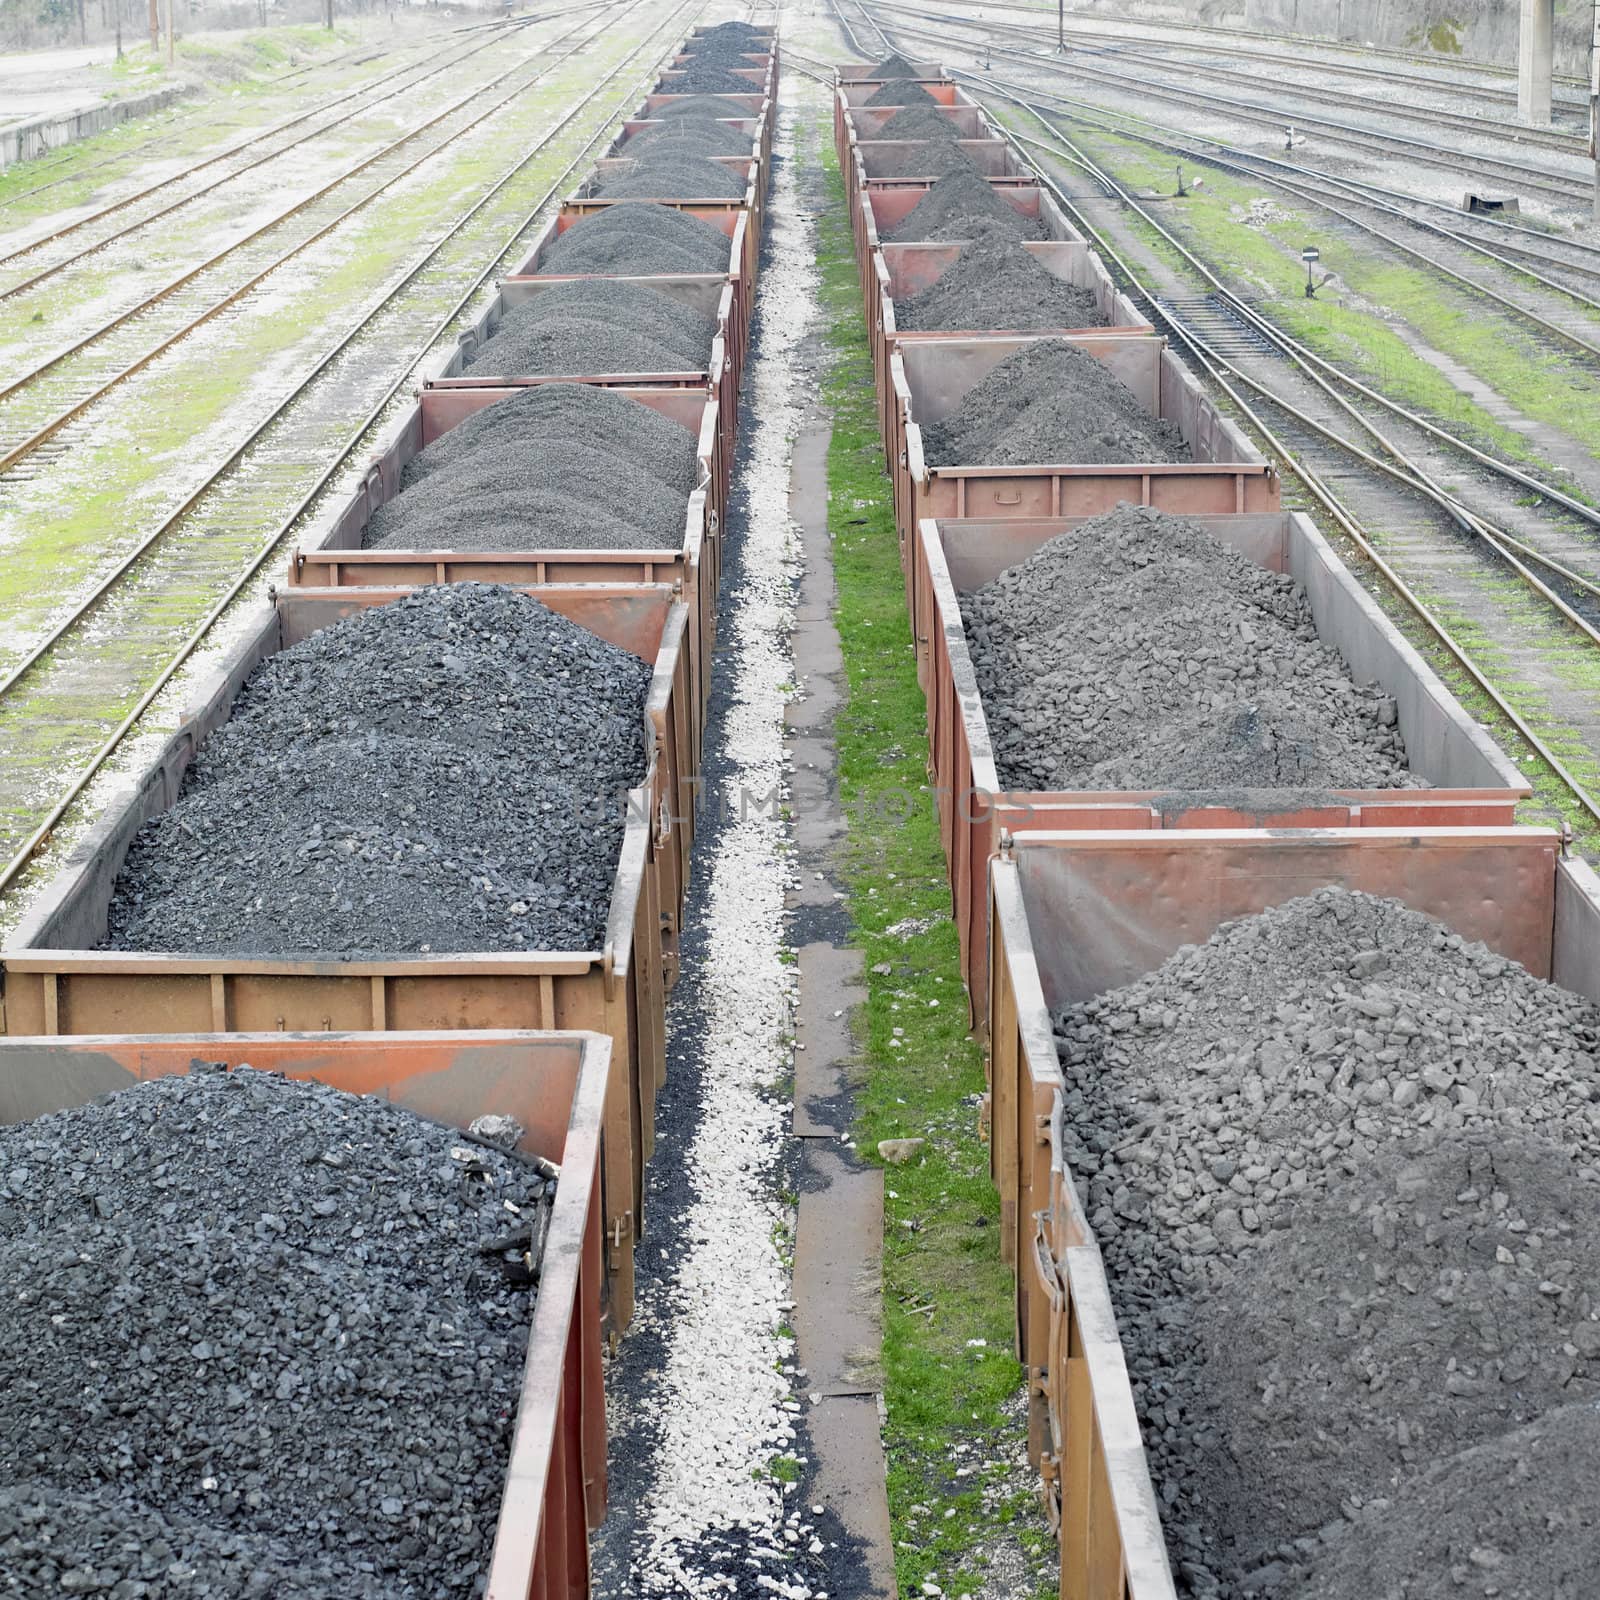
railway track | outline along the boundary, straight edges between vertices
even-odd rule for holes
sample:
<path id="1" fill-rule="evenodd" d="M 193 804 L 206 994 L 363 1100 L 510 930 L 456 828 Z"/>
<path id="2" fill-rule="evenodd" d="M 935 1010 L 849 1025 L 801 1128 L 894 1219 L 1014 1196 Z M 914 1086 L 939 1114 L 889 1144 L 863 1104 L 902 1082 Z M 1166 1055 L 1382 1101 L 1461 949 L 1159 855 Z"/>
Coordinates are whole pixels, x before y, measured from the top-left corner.
<path id="1" fill-rule="evenodd" d="M 488 188 L 429 244 L 175 512 L 139 538 L 49 630 L 50 642 L 25 671 L 12 670 L 0 695 L 0 742 L 14 755 L 0 781 L 0 891 L 10 891 L 179 672 L 203 649 L 220 619 L 285 549 L 292 529 L 346 465 L 425 355 L 555 199 L 613 119 L 652 82 L 659 43 L 680 31 L 701 0 L 680 0 L 567 108 Z M 508 228 L 483 241 L 495 222 L 489 208 L 531 165 L 566 156 L 560 169 Z M 462 253 L 481 266 L 461 293 Z M 579 117 L 598 101 L 605 115 L 575 130 Z M 411 352 L 397 364 L 388 353 L 397 348 Z"/>
<path id="2" fill-rule="evenodd" d="M 1092 64 L 1076 62 L 1075 55 L 1045 57 L 1029 51 L 1009 49 L 980 41 L 979 47 L 965 42 L 962 47 L 1093 83 L 1101 88 L 1114 88 L 1140 98 L 1163 100 L 1189 108 L 1206 107 L 1230 118 L 1265 126 L 1280 134 L 1291 123 L 1297 131 L 1319 134 L 1359 152 L 1404 160 L 1447 172 L 1454 178 L 1511 185 L 1523 193 L 1535 192 L 1558 206 L 1590 206 L 1593 180 L 1475 153 L 1444 151 L 1437 142 L 1304 113 L 1292 105 L 1266 105 L 1203 91 L 1189 82 L 1164 86 L 1151 82 L 1148 76 L 1119 73 L 1106 64 L 1117 57 L 1111 52 L 1095 52 Z M 983 34 L 988 26 L 945 13 L 936 13 L 899 5 L 885 5 L 884 10 L 938 27 L 940 42 L 948 48 L 951 28 Z M 1001 30 L 1030 36 L 1029 30 Z"/>
<path id="3" fill-rule="evenodd" d="M 21 263 L 19 273 L 0 283 L 0 301 L 10 300 L 53 281 L 56 276 L 194 203 L 276 160 L 371 113 L 377 107 L 414 89 L 500 43 L 501 32 L 456 52 L 443 62 L 424 63 L 420 75 L 395 85 L 392 79 L 419 71 L 415 65 L 386 76 L 382 93 L 370 94 L 371 86 L 350 97 L 361 102 L 282 144 L 263 149 L 283 128 L 267 131 L 218 156 L 207 159 L 40 236 L 0 256 L 0 267 Z M 187 179 L 241 153 L 249 159 L 187 192 L 182 192 Z M 157 202 L 127 221 L 121 213 L 147 199 Z M 106 230 L 92 232 L 85 244 L 79 233 L 114 218 Z M 533 24 L 533 19 L 520 19 L 504 27 L 519 31 Z M 53 254 L 48 247 L 71 241 Z"/>
<path id="4" fill-rule="evenodd" d="M 1036 170 L 1024 147 L 1052 153 L 1153 228 L 1210 290 L 1204 303 L 1222 308 L 1229 326 L 1247 329 L 1300 377 L 1315 399 L 1316 411 L 1272 381 L 1238 348 L 1225 353 L 1198 327 L 1194 311 L 1154 292 L 1077 201 L 1046 176 L 1051 188 L 1154 324 L 1170 331 L 1201 371 L 1250 420 L 1307 499 L 1325 511 L 1547 765 L 1590 819 L 1600 822 L 1600 806 L 1554 747 L 1548 726 L 1594 723 L 1575 696 L 1568 716 L 1539 715 L 1515 705 L 1398 568 L 1425 572 L 1438 584 L 1467 547 L 1512 576 L 1532 605 L 1520 609 L 1515 624 L 1501 617 L 1498 643 L 1513 662 L 1600 645 L 1600 542 L 1585 534 L 1600 527 L 1600 514 L 1530 474 L 1492 457 L 1349 377 L 1285 334 L 1227 286 L 1191 249 L 1050 120 L 1048 109 L 971 74 L 953 73 L 972 94 L 1006 99 L 1035 116 L 1048 141 L 1012 139 L 1020 157 Z M 1402 427 L 1505 481 L 1547 496 L 1584 529 L 1561 538 L 1561 551 L 1520 537 L 1440 483 L 1437 470 L 1396 437 Z M 840 11 L 840 23 L 853 49 L 867 59 L 894 48 L 912 54 L 932 41 L 900 43 L 869 17 L 881 46 L 869 49 Z M 1398 489 L 1408 510 L 1398 521 L 1387 513 Z M 1600 724 L 1587 728 L 1589 749 L 1600 755 Z M 1495 606 L 1475 619 L 1494 636 Z M 1370 489 L 1381 478 L 1391 493 L 1379 500 Z M 1375 535 L 1372 524 L 1382 515 L 1384 534 Z M 1386 419 L 1375 423 L 1371 407 Z"/>
<path id="5" fill-rule="evenodd" d="M 6 474 L 39 456 L 53 457 L 72 447 L 73 425 L 91 426 L 87 413 L 97 402 L 210 320 L 234 309 L 281 268 L 330 235 L 508 105 L 589 39 L 562 54 L 554 53 L 569 40 L 597 26 L 592 8 L 581 8 L 584 20 L 549 42 L 532 62 L 520 62 L 469 90 L 441 110 L 258 227 L 17 377 L 0 381 L 0 491 Z M 347 198 L 343 191 L 357 178 L 366 178 L 357 197 Z M 281 236 L 291 222 L 293 237 L 286 245 Z M 485 99 L 489 92 L 509 82 L 509 89 Z M 426 140 L 419 153 L 410 149 L 418 140 Z"/>

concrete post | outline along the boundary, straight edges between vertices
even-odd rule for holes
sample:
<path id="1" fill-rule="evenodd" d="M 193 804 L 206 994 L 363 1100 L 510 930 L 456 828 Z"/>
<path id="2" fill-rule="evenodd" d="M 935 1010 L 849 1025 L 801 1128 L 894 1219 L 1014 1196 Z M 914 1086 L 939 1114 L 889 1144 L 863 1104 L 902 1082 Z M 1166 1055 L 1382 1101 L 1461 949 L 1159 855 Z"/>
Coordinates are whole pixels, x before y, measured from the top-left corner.
<path id="1" fill-rule="evenodd" d="M 1547 126 L 1551 124 L 1554 0 L 1521 0 L 1519 40 L 1518 109 L 1519 120 Z"/>

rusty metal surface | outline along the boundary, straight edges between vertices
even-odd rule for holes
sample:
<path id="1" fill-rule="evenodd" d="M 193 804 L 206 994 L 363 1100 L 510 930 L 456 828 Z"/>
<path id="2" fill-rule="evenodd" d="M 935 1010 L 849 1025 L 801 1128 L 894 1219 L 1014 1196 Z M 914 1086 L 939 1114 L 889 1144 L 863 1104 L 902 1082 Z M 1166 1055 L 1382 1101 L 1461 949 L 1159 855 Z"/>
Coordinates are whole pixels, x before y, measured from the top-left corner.
<path id="1" fill-rule="evenodd" d="M 612 1044 L 596 1034 L 460 1033 L 427 1035 L 207 1034 L 0 1040 L 0 1121 L 15 1121 L 74 1105 L 148 1077 L 185 1072 L 196 1057 L 316 1079 L 352 1093 L 377 1094 L 433 1119 L 463 1127 L 486 1111 L 513 1115 L 526 1129 L 520 1149 L 557 1161 L 563 1170 L 549 1225 L 486 1591 L 504 1600 L 542 1594 L 583 1600 L 590 1592 L 586 1533 L 603 1519 L 606 1501 L 606 1437 L 601 1338 L 602 1251 L 599 1150 Z"/>
<path id="2" fill-rule="evenodd" d="M 1529 783 L 1388 620 L 1302 514 L 1281 513 L 1196 519 L 1220 541 L 1272 570 L 1290 572 L 1304 584 L 1320 637 L 1344 657 L 1358 682 L 1378 682 L 1394 697 L 1412 768 L 1434 785 L 1428 790 L 1343 791 L 1314 807 L 1293 804 L 1251 813 L 1218 805 L 1184 808 L 1154 791 L 1009 791 L 1001 783 L 960 611 L 959 596 L 981 586 L 1081 520 L 923 523 L 919 529 L 918 612 L 928 620 L 918 640 L 934 779 L 964 968 L 975 1019 L 984 1013 L 986 873 L 1002 834 L 1057 830 L 1105 831 L 1171 828 L 1239 828 L 1509 826 L 1518 801 L 1532 793 Z"/>

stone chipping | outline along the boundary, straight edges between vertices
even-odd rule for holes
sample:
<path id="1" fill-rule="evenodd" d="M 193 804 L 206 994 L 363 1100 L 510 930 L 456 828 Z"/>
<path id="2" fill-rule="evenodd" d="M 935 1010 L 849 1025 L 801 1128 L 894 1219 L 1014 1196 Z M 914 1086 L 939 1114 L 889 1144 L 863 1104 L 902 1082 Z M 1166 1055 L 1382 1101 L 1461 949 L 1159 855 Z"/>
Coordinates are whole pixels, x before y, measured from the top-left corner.
<path id="1" fill-rule="evenodd" d="M 1283 807 L 1295 792 L 1425 787 L 1406 767 L 1395 702 L 1378 684 L 1357 685 L 1339 654 L 1320 640 L 1305 593 L 1291 577 L 1270 571 L 1224 545 L 1198 524 L 1154 509 L 1125 504 L 1047 541 L 1033 556 L 961 598 L 961 611 L 1002 788 L 1057 791 L 1090 790 L 1224 793 L 1240 804 Z"/>
<path id="2" fill-rule="evenodd" d="M 891 81 L 883 84 L 864 103 L 866 107 L 876 108 L 891 106 L 934 106 L 938 102 L 921 84 L 913 81 Z"/>
<path id="3" fill-rule="evenodd" d="M 461 950 L 596 949 L 602 941 L 626 818 L 623 797 L 645 774 L 648 758 L 643 713 L 652 667 L 516 590 L 499 585 L 457 584 L 418 590 L 387 606 L 366 608 L 263 661 L 242 689 L 230 717 L 197 752 L 177 803 L 138 831 L 114 886 L 103 948 L 250 955 L 365 955 Z"/>
<path id="4" fill-rule="evenodd" d="M 954 141 L 962 137 L 955 121 L 934 106 L 911 106 L 899 110 L 876 131 L 873 138 L 880 140 Z"/>
<path id="5" fill-rule="evenodd" d="M 619 157 L 630 158 L 640 156 L 647 152 L 658 153 L 667 152 L 702 158 L 717 156 L 748 156 L 752 154 L 753 142 L 751 136 L 716 119 L 685 116 L 662 123 L 650 123 L 627 140 L 616 153 Z"/>
<path id="6" fill-rule="evenodd" d="M 687 94 L 668 100 L 650 112 L 650 120 L 668 122 L 683 118 L 702 120 L 709 118 L 713 120 L 731 119 L 750 120 L 757 114 L 747 103 L 730 95 L 703 94 Z M 755 93 L 755 85 L 748 85 L 736 93 Z M 661 91 L 678 95 L 679 91 Z"/>
<path id="7" fill-rule="evenodd" d="M 663 147 L 648 149 L 640 158 L 604 177 L 594 191 L 599 197 L 609 199 L 742 199 L 747 182 L 735 168 L 707 158 Z"/>
<path id="8" fill-rule="evenodd" d="M 921 426 L 927 465 L 980 465 L 1183 463 L 1193 455 L 1177 425 L 1152 416 L 1105 362 L 1062 339 L 1032 340 L 996 366 L 963 396 L 955 412 Z"/>
<path id="9" fill-rule="evenodd" d="M 695 57 L 680 68 L 671 69 L 671 77 L 663 78 L 658 93 L 708 95 L 752 94 L 761 92 L 761 86 L 755 79 L 738 76 L 730 64 L 714 58 Z M 745 67 L 754 68 L 754 63 L 745 63 Z"/>
<path id="10" fill-rule="evenodd" d="M 189 1075 L 154 1079 L 95 1102 L 0 1130 L 0 1339 L 29 1358 L 11 1364 L 0 1400 L 0 1588 L 17 1595 L 240 1597 L 355 1595 L 364 1600 L 427 1600 L 478 1593 L 493 1539 L 526 1354 L 535 1278 L 555 1184 L 534 1164 L 384 1102 L 244 1068 L 231 1072 L 197 1062 Z"/>
<path id="11" fill-rule="evenodd" d="M 1557 1593 L 1595 1544 L 1594 1493 L 1572 1494 L 1592 1459 L 1594 1409 L 1600 1402 L 1600 1125 L 1600 1009 L 1399 902 L 1332 887 L 1222 926 L 1139 980 L 1056 1014 L 1069 1165 L 1105 1261 L 1173 1561 L 1185 1595 L 1294 1600 Z M 1517 1490 L 1501 1517 L 1464 1489 L 1504 1466 Z M 1386 1587 L 1360 1588 L 1364 1544 L 1383 1553 Z M 1539 1503 L 1570 1508 L 1551 1520 L 1536 1513 Z M 1454 1551 L 1442 1569 L 1427 1553 L 1442 1546 Z"/>
<path id="12" fill-rule="evenodd" d="M 923 142 L 910 151 L 885 165 L 883 175 L 910 178 L 939 178 L 954 172 L 978 173 L 978 166 L 971 156 L 954 140 L 932 140 Z"/>
<path id="13" fill-rule="evenodd" d="M 527 376 L 704 370 L 709 360 L 715 325 L 712 318 L 671 296 L 636 283 L 598 278 L 572 281 L 541 292 L 511 308 L 492 335 L 466 359 L 465 367 L 494 375 Z"/>
<path id="14" fill-rule="evenodd" d="M 895 301 L 896 327 L 906 330 L 994 330 L 1023 331 L 1104 326 L 1095 295 L 1058 277 L 1004 230 L 984 224 L 962 248 L 958 257 L 932 285 L 915 295 Z"/>
<path id="15" fill-rule="evenodd" d="M 977 225 L 986 221 L 1004 228 L 1018 239 L 1045 239 L 1046 228 L 1041 218 L 1027 217 L 1003 199 L 990 182 L 975 171 L 960 169 L 939 178 L 906 217 L 883 236 L 891 242 L 912 242 L 968 239 Z"/>
<path id="16" fill-rule="evenodd" d="M 893 53 L 875 65 L 868 76 L 878 79 L 914 79 L 922 76 L 921 69 L 897 53 Z"/>
<path id="17" fill-rule="evenodd" d="M 713 225 L 680 210 L 643 201 L 631 201 L 624 205 L 612 205 L 585 217 L 554 240 L 535 275 L 635 275 L 728 272 L 730 261 L 730 237 Z"/>

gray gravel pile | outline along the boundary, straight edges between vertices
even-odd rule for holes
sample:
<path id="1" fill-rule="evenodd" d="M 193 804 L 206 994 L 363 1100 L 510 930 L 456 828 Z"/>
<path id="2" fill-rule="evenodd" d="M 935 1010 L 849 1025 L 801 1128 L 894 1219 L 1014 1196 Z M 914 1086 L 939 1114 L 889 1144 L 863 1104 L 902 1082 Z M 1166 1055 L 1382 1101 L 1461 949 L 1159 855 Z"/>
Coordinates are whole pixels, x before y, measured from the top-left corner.
<path id="1" fill-rule="evenodd" d="M 1556 1409 L 1526 1426 L 1439 1463 L 1391 1499 L 1381 1499 L 1362 1511 L 1305 1580 L 1292 1590 L 1298 1600 L 1384 1600 L 1391 1595 L 1422 1600 L 1591 1600 L 1600 1566 L 1600 1481 L 1591 1466 L 1600 1456 L 1600 1407 L 1576 1402 Z"/>
<path id="2" fill-rule="evenodd" d="M 738 76 L 730 67 L 716 59 L 693 59 L 680 69 L 672 69 L 673 75 L 663 81 L 657 91 L 663 93 L 724 95 L 760 92 L 760 86 L 755 80 Z"/>
<path id="3" fill-rule="evenodd" d="M 884 236 L 894 242 L 916 242 L 970 238 L 976 226 L 986 221 L 1003 227 L 1017 239 L 1043 239 L 1047 235 L 1042 219 L 1025 217 L 998 195 L 993 185 L 975 171 L 957 170 L 938 179 L 910 213 Z"/>
<path id="4" fill-rule="evenodd" d="M 1104 324 L 1094 293 L 1071 285 L 1056 276 L 1003 230 L 984 225 L 936 282 L 918 294 L 895 302 L 897 327 L 910 330 L 963 329 L 996 329 L 1022 331 L 1099 326 Z"/>
<path id="5" fill-rule="evenodd" d="M 527 386 L 469 417 L 430 444 L 407 464 L 401 482 L 408 488 L 443 468 L 459 469 L 473 461 L 483 478 L 489 467 L 537 444 L 541 449 L 561 439 L 602 449 L 644 470 L 660 482 L 686 496 L 698 481 L 694 439 L 688 430 L 658 412 L 610 389 L 591 384 L 551 384 Z M 599 302 L 608 300 L 612 286 L 599 284 Z"/>
<path id="6" fill-rule="evenodd" d="M 685 274 L 728 271 L 730 256 L 729 237 L 713 225 L 676 209 L 640 201 L 604 208 L 570 227 L 554 242 L 535 275 L 616 275 Z"/>
<path id="7" fill-rule="evenodd" d="M 758 37 L 753 25 L 737 22 L 727 22 L 719 25 L 687 41 L 683 53 L 693 56 L 697 61 L 715 60 L 725 65 L 741 64 L 737 59 L 746 53 L 764 53 L 766 41 Z"/>
<path id="8" fill-rule="evenodd" d="M 605 178 L 594 191 L 600 197 L 610 199 L 740 199 L 747 185 L 736 169 L 705 158 L 659 147 L 647 151 L 638 159 Z"/>
<path id="9" fill-rule="evenodd" d="M 244 1069 L 231 1073 L 197 1063 L 191 1075 L 150 1081 L 95 1103 L 0 1130 L 0 1338 L 26 1354 L 0 1387 L 0 1581 L 8 1594 L 225 1597 L 353 1595 L 408 1600 L 475 1593 L 491 1547 L 516 1411 L 531 1309 L 524 1250 L 537 1262 L 553 1190 L 534 1165 L 380 1101 Z"/>
<path id="10" fill-rule="evenodd" d="M 1221 926 L 1204 945 L 1184 947 L 1152 974 L 1054 1018 L 1065 1085 L 1067 1154 L 1106 1263 L 1175 1566 L 1191 1595 L 1351 1596 L 1518 1593 L 1530 1570 L 1465 1555 L 1457 1588 L 1415 1554 L 1448 1531 L 1425 1513 L 1445 1493 L 1460 1452 L 1491 1444 L 1567 1402 L 1600 1402 L 1600 1237 L 1594 1228 L 1600 1195 L 1600 1010 L 1397 902 L 1333 888 Z M 1404 1573 L 1408 1548 L 1420 1587 L 1350 1588 L 1345 1556 L 1371 1515 Z M 1592 1518 L 1545 1528 L 1547 1560 L 1558 1561 L 1567 1528 L 1592 1541 Z M 1527 1493 L 1570 1496 L 1573 1478 L 1558 1465 L 1559 1481 Z M 1303 1567 L 1321 1568 L 1327 1587 L 1302 1587 Z M 1484 1508 L 1463 1499 L 1454 1528 Z"/>
<path id="11" fill-rule="evenodd" d="M 920 69 L 895 52 L 876 64 L 872 70 L 870 76 L 879 79 L 914 79 L 921 76 Z"/>
<path id="12" fill-rule="evenodd" d="M 911 81 L 893 81 L 885 83 L 865 101 L 864 106 L 874 108 L 893 106 L 933 106 L 937 103 L 932 95 L 919 83 Z"/>
<path id="13" fill-rule="evenodd" d="M 886 165 L 883 172 L 888 176 L 905 177 L 938 178 L 956 172 L 978 173 L 977 165 L 969 154 L 953 140 L 931 140 L 919 144 L 915 149 Z"/>
<path id="14" fill-rule="evenodd" d="M 509 587 L 459 584 L 417 591 L 392 605 L 364 610 L 261 663 L 240 694 L 230 719 L 202 745 L 177 803 L 139 830 L 113 891 L 105 948 L 267 954 L 595 948 L 602 938 L 624 819 L 619 799 L 647 770 L 643 709 L 650 666 Z"/>
<path id="15" fill-rule="evenodd" d="M 961 136 L 955 122 L 933 106 L 912 106 L 899 110 L 885 122 L 875 136 L 879 140 L 953 141 Z"/>
<path id="16" fill-rule="evenodd" d="M 729 119 L 751 120 L 756 114 L 750 106 L 737 99 L 714 94 L 694 94 L 672 99 L 650 112 L 650 120 L 668 122 L 683 118 L 720 120 Z M 739 93 L 756 93 L 755 85 L 746 85 Z"/>
<path id="17" fill-rule="evenodd" d="M 1222 545 L 1200 526 L 1154 509 L 1124 505 L 1052 539 L 1026 560 L 961 599 L 962 612 L 1002 786 L 1022 789 L 1216 791 L 1265 806 L 1268 796 L 1247 791 L 1374 789 L 1425 786 L 1407 768 L 1394 702 L 1378 685 L 1357 686 L 1339 654 L 1319 639 L 1304 591 L 1289 576 L 1272 572 Z"/>
<path id="18" fill-rule="evenodd" d="M 714 118 L 680 117 L 659 125 L 653 124 L 628 139 L 619 152 L 622 157 L 637 157 L 647 153 L 668 153 L 703 158 L 715 156 L 748 156 L 753 152 L 750 136 Z"/>
<path id="19" fill-rule="evenodd" d="M 511 309 L 494 334 L 469 359 L 466 366 L 496 375 L 525 375 L 703 370 L 709 359 L 715 326 L 713 319 L 675 298 L 637 283 L 598 278 L 572 281 L 544 291 Z M 635 402 L 625 401 L 630 410 L 639 410 Z"/>
<path id="20" fill-rule="evenodd" d="M 1175 424 L 1153 417 L 1104 362 L 1063 340 L 1036 340 L 1003 361 L 965 395 L 955 413 L 922 427 L 925 457 L 929 465 L 975 465 L 1179 463 L 1192 459 L 1190 448 Z"/>

